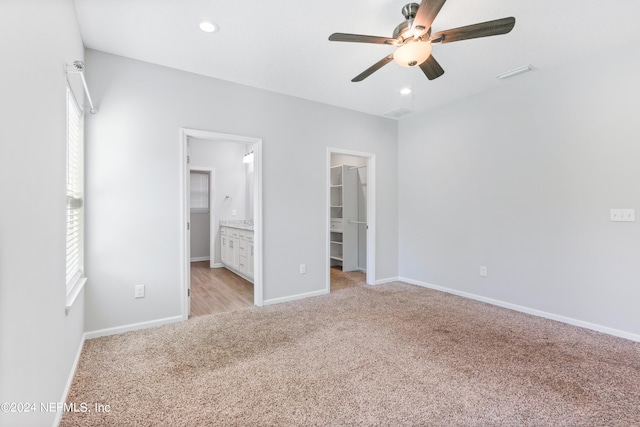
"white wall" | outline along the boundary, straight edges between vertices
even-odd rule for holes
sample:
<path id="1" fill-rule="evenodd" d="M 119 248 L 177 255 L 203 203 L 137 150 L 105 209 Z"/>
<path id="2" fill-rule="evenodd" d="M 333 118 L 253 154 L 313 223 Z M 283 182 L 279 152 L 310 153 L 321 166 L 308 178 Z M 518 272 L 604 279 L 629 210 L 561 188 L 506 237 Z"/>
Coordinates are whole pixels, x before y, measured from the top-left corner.
<path id="1" fill-rule="evenodd" d="M 527 307 L 632 334 L 640 334 L 640 223 L 610 223 L 609 208 L 635 208 L 640 215 L 640 123 L 638 119 L 640 92 L 640 47 L 632 46 L 599 56 L 595 67 L 593 58 L 555 70 L 542 70 L 506 81 L 500 89 L 403 120 L 399 126 L 400 276 Z M 488 278 L 479 277 L 480 264 L 488 267 Z"/>
<path id="2" fill-rule="evenodd" d="M 252 217 L 247 210 L 247 164 L 242 163 L 243 156 L 247 151 L 246 144 L 230 142 L 203 140 L 189 137 L 188 150 L 192 167 L 203 167 L 215 170 L 214 185 L 211 203 L 215 221 L 215 247 L 220 249 L 220 237 L 218 231 L 219 220 L 243 220 Z M 192 250 L 191 256 L 209 256 L 209 230 L 209 226 L 201 227 L 202 217 L 210 218 L 208 214 L 192 214 L 191 244 Z M 214 255 L 214 263 L 221 263 L 219 249 Z M 202 255 L 202 250 L 206 246 L 206 255 Z M 198 253 L 194 253 L 194 249 L 198 250 Z M 234 210 L 236 215 L 232 216 Z"/>
<path id="3" fill-rule="evenodd" d="M 0 48 L 3 58 L 0 83 L 0 118 L 0 198 L 2 205 L 0 212 L 0 402 L 33 402 L 38 405 L 35 413 L 0 413 L 0 426 L 44 426 L 53 424 L 56 414 L 40 411 L 40 403 L 57 402 L 61 400 L 83 337 L 84 297 L 82 292 L 69 314 L 65 315 L 66 293 L 65 285 L 66 86 L 65 63 L 83 59 L 84 54 L 72 0 L 5 0 L 0 5 Z M 82 96 L 79 81 L 71 77 L 78 95 Z"/>
<path id="4" fill-rule="evenodd" d="M 95 51 L 87 50 L 87 78 L 100 112 L 87 122 L 87 259 L 87 267 L 92 286 L 87 288 L 87 331 L 93 331 L 181 315 L 180 225 L 180 127 L 263 138 L 264 286 L 264 299 L 268 300 L 324 290 L 326 281 L 326 151 L 328 146 L 377 153 L 378 193 L 377 278 L 397 277 L 397 122 L 390 120 L 217 80 Z M 145 299 L 133 299 L 134 284 L 147 284 Z M 307 263 L 308 275 L 299 275 L 299 263 Z"/>

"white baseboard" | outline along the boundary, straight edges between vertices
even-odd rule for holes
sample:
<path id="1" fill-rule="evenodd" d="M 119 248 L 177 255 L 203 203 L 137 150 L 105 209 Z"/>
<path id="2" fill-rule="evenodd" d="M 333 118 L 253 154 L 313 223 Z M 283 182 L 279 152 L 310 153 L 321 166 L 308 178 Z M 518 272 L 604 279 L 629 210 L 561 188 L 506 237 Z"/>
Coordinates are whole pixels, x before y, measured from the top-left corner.
<path id="1" fill-rule="evenodd" d="M 301 299 L 328 294 L 330 292 L 326 288 L 321 290 L 307 293 L 294 295 L 280 298 L 276 298 L 263 301 L 263 306 L 276 304 Z"/>
<path id="2" fill-rule="evenodd" d="M 380 279 L 375 281 L 374 285 L 379 285 L 393 282 L 398 281 L 402 280 L 401 279 L 397 277 L 391 277 L 393 278 Z"/>
<path id="3" fill-rule="evenodd" d="M 62 403 L 66 402 L 73 381 L 80 359 L 86 338 L 86 333 L 84 333 L 81 341 L 71 369 L 60 401 Z M 56 416 L 54 420 L 53 427 L 57 427 L 60 423 L 65 412 L 61 410 L 56 412 Z"/>
<path id="4" fill-rule="evenodd" d="M 210 259 L 210 257 L 208 256 L 204 257 L 193 257 L 189 260 L 192 262 L 209 261 Z"/>
<path id="5" fill-rule="evenodd" d="M 640 335 L 576 319 L 539 310 L 473 294 L 428 283 L 401 277 L 396 280 L 419 286 L 483 302 L 493 305 L 540 317 L 588 329 L 633 341 L 640 342 Z"/>
<path id="6" fill-rule="evenodd" d="M 178 322 L 185 320 L 183 316 L 176 316 L 172 317 L 166 318 L 122 326 L 87 332 L 85 334 L 85 338 L 88 339 L 118 334 L 136 330 L 152 328 Z"/>
<path id="7" fill-rule="evenodd" d="M 224 264 L 220 263 L 215 263 L 212 268 L 223 268 L 225 267 Z"/>

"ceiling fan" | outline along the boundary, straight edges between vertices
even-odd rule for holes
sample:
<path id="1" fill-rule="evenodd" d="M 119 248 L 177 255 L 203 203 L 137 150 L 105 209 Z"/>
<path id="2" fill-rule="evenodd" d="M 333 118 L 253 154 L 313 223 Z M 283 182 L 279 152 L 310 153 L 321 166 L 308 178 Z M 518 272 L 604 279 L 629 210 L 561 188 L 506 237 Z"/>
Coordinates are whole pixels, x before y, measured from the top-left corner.
<path id="1" fill-rule="evenodd" d="M 410 67 L 418 65 L 430 81 L 444 75 L 444 70 L 432 55 L 432 44 L 445 43 L 509 33 L 515 25 L 515 17 L 510 17 L 447 30 L 431 34 L 431 26 L 433 22 L 446 0 L 422 0 L 421 4 L 409 3 L 402 8 L 402 13 L 406 20 L 395 28 L 391 38 L 375 36 L 341 33 L 334 33 L 329 37 L 329 41 L 355 42 L 398 46 L 396 50 L 379 61 L 354 78 L 351 82 L 360 82 L 393 60 L 401 66 Z"/>

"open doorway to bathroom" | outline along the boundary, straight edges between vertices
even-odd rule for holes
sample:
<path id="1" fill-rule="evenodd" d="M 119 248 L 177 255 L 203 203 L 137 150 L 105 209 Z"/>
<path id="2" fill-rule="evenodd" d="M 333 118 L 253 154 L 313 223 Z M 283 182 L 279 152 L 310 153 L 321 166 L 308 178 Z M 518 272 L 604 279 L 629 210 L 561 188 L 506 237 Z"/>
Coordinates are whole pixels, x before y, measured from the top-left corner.
<path id="1" fill-rule="evenodd" d="M 329 211 L 328 244 L 328 290 L 332 292 L 351 287 L 375 283 L 374 273 L 375 269 L 375 192 L 375 161 L 373 154 L 352 152 L 335 149 L 328 149 L 328 207 Z"/>
<path id="2" fill-rule="evenodd" d="M 262 303 L 261 268 L 261 183 L 260 179 L 261 143 L 260 139 L 183 129 L 184 177 L 185 196 L 183 202 L 186 221 L 184 279 L 187 296 L 184 306 L 184 318 L 237 310 Z"/>

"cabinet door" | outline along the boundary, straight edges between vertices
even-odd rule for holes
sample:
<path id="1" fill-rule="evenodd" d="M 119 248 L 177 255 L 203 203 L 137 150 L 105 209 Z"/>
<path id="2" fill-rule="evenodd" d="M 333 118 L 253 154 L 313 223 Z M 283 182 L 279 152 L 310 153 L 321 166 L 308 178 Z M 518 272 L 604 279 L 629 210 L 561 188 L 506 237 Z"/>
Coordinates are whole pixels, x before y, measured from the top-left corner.
<path id="1" fill-rule="evenodd" d="M 224 264 L 228 264 L 228 239 L 225 235 L 221 236 L 221 262 Z"/>
<path id="2" fill-rule="evenodd" d="M 240 239 L 238 239 L 238 253 L 239 257 L 243 257 L 242 256 L 246 257 L 247 255 L 247 241 L 242 238 Z"/>
<path id="3" fill-rule="evenodd" d="M 228 241 L 228 265 L 229 265 L 234 268 L 237 268 L 238 264 L 238 239 L 233 238 L 229 238 Z"/>
<path id="4" fill-rule="evenodd" d="M 254 244 L 251 242 L 248 243 L 247 252 L 247 276 L 253 279 L 254 275 Z"/>
<path id="5" fill-rule="evenodd" d="M 238 258 L 238 266 L 237 268 L 239 272 L 246 275 L 247 273 L 247 257 L 240 255 Z"/>

